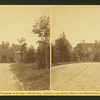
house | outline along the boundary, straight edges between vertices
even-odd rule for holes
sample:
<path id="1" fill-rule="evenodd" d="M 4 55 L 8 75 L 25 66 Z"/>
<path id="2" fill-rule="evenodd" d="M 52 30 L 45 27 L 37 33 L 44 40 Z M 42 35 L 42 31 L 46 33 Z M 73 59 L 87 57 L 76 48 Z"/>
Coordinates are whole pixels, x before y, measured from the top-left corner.
<path id="1" fill-rule="evenodd" d="M 79 42 L 75 48 L 79 48 L 78 47 L 82 48 L 83 47 L 87 50 L 92 50 L 96 47 L 100 46 L 100 43 L 96 41 L 94 42 L 96 43 L 85 43 L 84 39 L 80 44 Z"/>
<path id="2" fill-rule="evenodd" d="M 78 54 L 82 62 L 83 61 L 100 61 L 100 42 L 95 41 L 95 43 L 87 43 L 81 42 L 83 43 L 78 43 L 76 47 L 74 49 Z"/>

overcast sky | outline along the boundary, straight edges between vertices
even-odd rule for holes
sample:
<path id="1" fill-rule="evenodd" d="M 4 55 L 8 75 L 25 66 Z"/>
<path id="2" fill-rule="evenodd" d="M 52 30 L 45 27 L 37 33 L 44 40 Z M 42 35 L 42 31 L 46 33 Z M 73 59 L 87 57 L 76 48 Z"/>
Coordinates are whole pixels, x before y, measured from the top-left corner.
<path id="1" fill-rule="evenodd" d="M 54 40 L 58 38 L 60 34 L 64 31 L 66 35 L 68 40 L 69 40 L 72 45 L 73 46 L 74 46 L 78 43 L 82 41 L 84 38 L 85 42 L 94 42 L 96 40 L 100 41 L 100 7 L 53 7 L 52 10 L 52 40 L 54 43 Z"/>
<path id="2" fill-rule="evenodd" d="M 37 7 L 0 7 L 0 44 L 3 41 L 7 41 L 11 43 L 15 43 L 19 44 L 18 43 L 17 39 L 21 39 L 19 38 L 24 37 L 26 40 L 29 47 L 32 44 L 36 49 L 37 45 L 36 43 L 38 39 L 37 36 L 31 33 L 32 32 L 32 28 L 34 21 L 38 18 L 43 15 L 50 16 L 50 9 L 46 7 L 39 7 L 41 8 Z"/>

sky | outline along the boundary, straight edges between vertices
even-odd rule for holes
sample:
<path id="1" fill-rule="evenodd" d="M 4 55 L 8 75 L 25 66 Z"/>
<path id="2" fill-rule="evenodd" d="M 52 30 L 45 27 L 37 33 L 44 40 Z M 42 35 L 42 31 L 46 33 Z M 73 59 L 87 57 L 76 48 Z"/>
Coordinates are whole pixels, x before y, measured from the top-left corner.
<path id="1" fill-rule="evenodd" d="M 16 39 L 19 39 L 23 37 L 25 38 L 28 46 L 32 45 L 36 48 L 37 48 L 37 44 L 36 44 L 39 39 L 36 34 L 35 36 L 32 32 L 33 25 L 35 20 L 43 15 L 50 16 L 50 8 L 46 7 L 0 7 L 0 14 L 1 12 L 0 17 L 0 44 L 2 41 L 6 41 L 10 43 L 10 44 L 13 43 L 18 44 L 18 40 Z"/>
<path id="2" fill-rule="evenodd" d="M 66 37 L 69 41 L 73 47 L 77 45 L 75 44 L 82 42 L 80 41 L 85 40 L 86 43 L 94 43 L 95 39 L 96 40 L 100 41 L 100 7 L 72 7 L 68 6 L 70 7 L 53 7 L 52 10 L 52 40 L 53 44 L 54 42 L 58 37 L 59 39 L 60 34 L 62 34 L 64 30 Z"/>

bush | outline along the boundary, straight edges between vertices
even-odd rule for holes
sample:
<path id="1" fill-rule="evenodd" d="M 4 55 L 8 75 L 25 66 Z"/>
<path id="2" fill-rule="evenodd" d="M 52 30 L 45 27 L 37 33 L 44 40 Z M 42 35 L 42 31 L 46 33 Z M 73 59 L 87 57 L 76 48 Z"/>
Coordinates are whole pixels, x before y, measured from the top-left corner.
<path id="1" fill-rule="evenodd" d="M 23 64 L 19 63 L 21 64 L 14 64 L 11 66 L 11 70 L 16 76 L 20 81 L 21 83 L 22 81 L 23 85 L 22 89 L 27 90 L 49 90 L 50 88 L 50 70 L 48 69 L 49 70 L 45 69 L 42 69 L 38 68 L 36 63 L 32 64 Z"/>

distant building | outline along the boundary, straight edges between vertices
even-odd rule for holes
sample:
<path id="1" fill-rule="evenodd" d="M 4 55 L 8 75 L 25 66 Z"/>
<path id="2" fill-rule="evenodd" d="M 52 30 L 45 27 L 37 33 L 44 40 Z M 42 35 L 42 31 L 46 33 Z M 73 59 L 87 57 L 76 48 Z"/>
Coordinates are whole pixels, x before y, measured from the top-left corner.
<path id="1" fill-rule="evenodd" d="M 96 39 L 94 43 L 85 43 L 85 40 L 82 40 L 82 42 L 77 44 L 77 46 L 75 47 L 83 46 L 88 49 L 92 49 L 96 46 L 100 46 L 100 40 L 99 43 Z"/>
<path id="2" fill-rule="evenodd" d="M 94 47 L 94 43 L 79 43 L 79 45 L 78 43 L 76 47 L 81 46 L 83 46 L 88 49 L 93 49 Z"/>
<path id="3" fill-rule="evenodd" d="M 93 43 L 84 43 L 82 40 L 82 42 L 77 44 L 77 46 L 73 49 L 78 53 L 79 53 L 80 60 L 83 61 L 100 61 L 100 42 L 96 41 Z"/>

